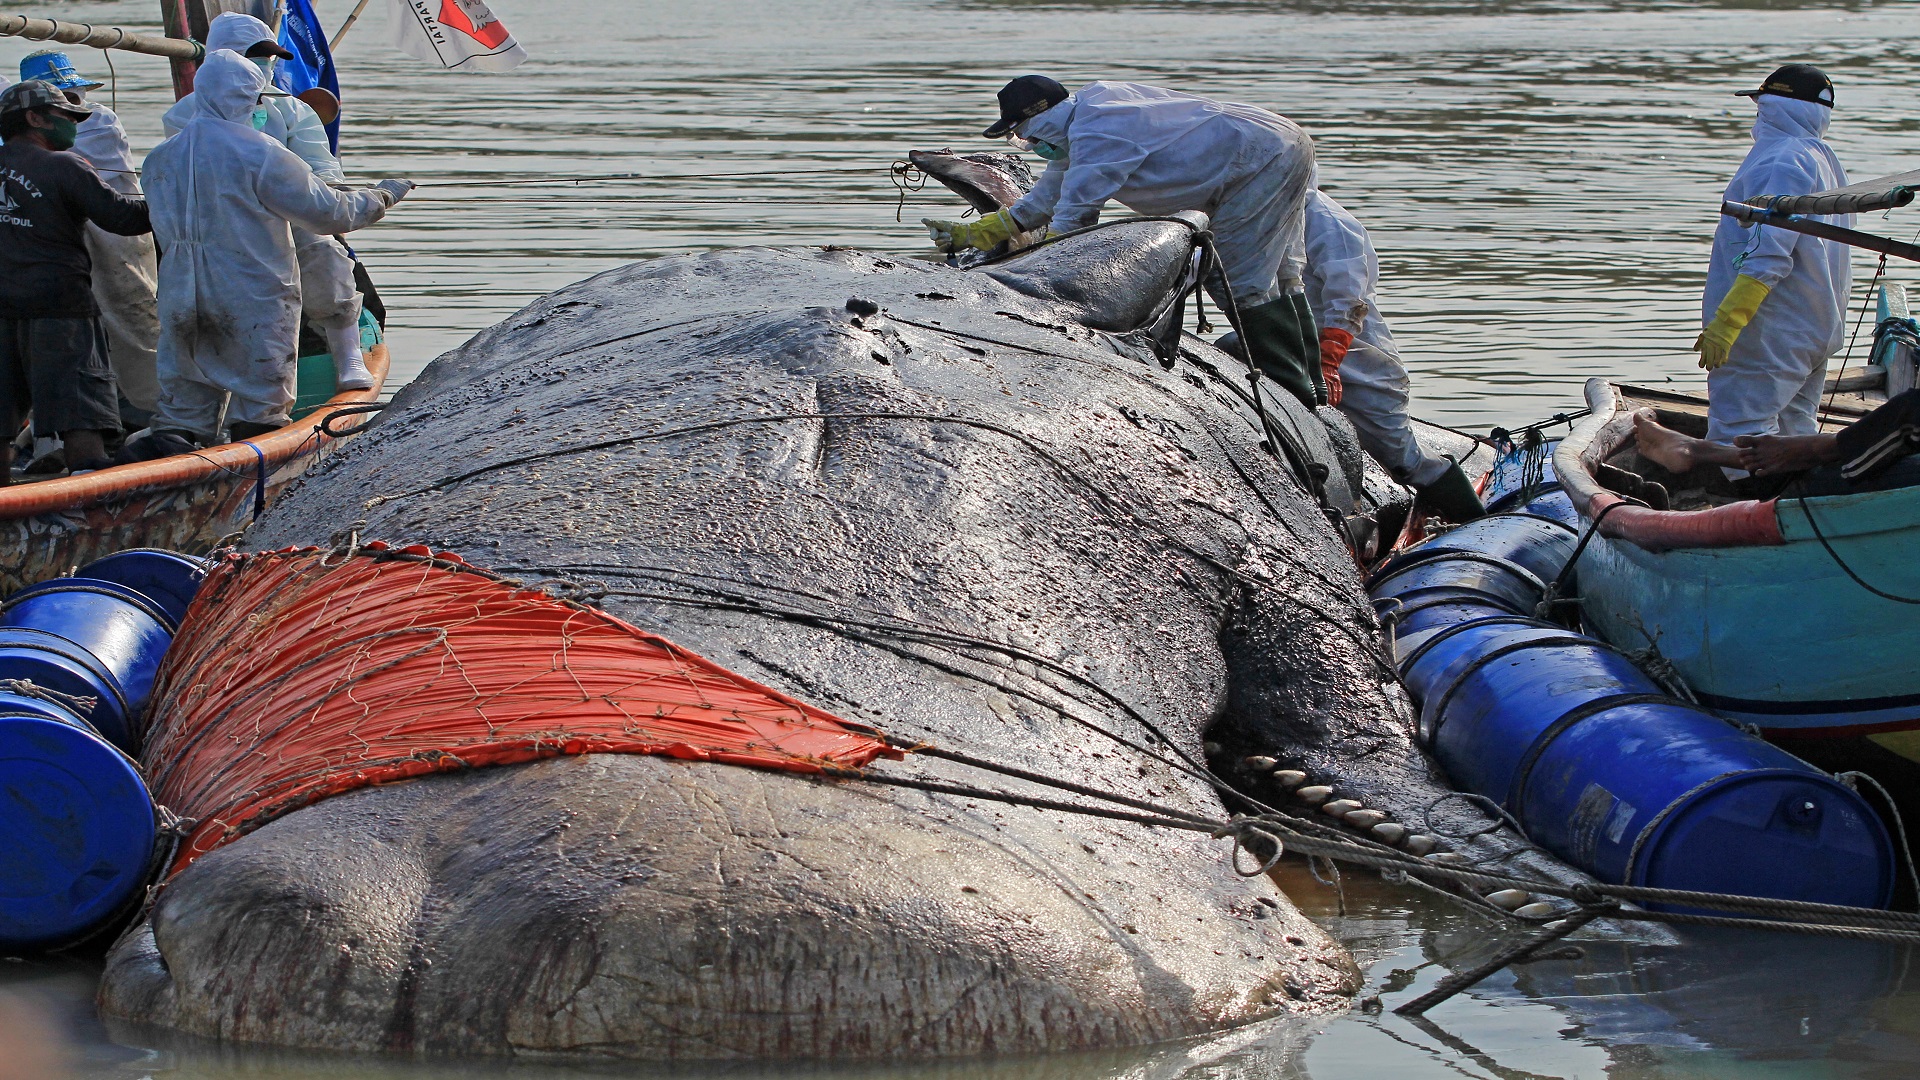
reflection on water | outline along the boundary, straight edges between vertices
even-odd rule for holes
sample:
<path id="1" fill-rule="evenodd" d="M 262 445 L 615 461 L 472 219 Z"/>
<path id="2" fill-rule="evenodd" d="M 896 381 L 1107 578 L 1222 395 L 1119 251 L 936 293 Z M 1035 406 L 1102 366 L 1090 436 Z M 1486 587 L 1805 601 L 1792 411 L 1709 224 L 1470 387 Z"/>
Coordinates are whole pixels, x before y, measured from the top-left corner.
<path id="1" fill-rule="evenodd" d="M 959 201 L 932 189 L 908 197 L 900 224 L 886 166 L 910 147 L 974 147 L 1004 78 L 1037 69 L 1065 80 L 1136 79 L 1275 107 L 1314 131 L 1326 184 L 1373 229 L 1384 267 L 1383 303 L 1414 372 L 1420 413 L 1448 423 L 1482 425 L 1531 419 L 1576 403 L 1580 381 L 1598 374 L 1699 386 L 1690 345 L 1719 190 L 1746 149 L 1750 105 L 1730 95 L 1789 58 L 1821 63 L 1839 86 L 1833 141 L 1856 179 L 1910 168 L 1920 147 L 1920 23 L 1909 4 L 1810 7 L 1767 1 L 1613 3 L 1596 0 L 1339 0 L 1156 2 L 1013 0 L 702 0 L 495 0 L 535 60 L 509 76 L 441 76 L 387 49 L 377 3 L 344 45 L 348 172 L 368 179 L 401 174 L 429 183 L 382 225 L 354 239 L 386 291 L 400 377 L 537 295 L 637 257 L 738 244 L 852 244 L 908 254 L 926 251 L 918 216 L 958 210 Z M 1385 1013 L 1269 1026 L 1155 1052 L 998 1063 L 810 1072 L 696 1069 L 697 1076 L 1126 1077 L 1897 1077 L 1920 1069 L 1920 1013 L 1903 950 L 1734 933 L 1683 950 L 1586 943 L 1584 960 L 1542 962 L 1500 975 L 1414 1024 Z M 92 1016 L 90 968 L 1 964 L 0 980 L 58 1015 L 82 1077 L 383 1077 L 439 1080 L 488 1070 L 195 1048 L 132 1032 L 117 1044 Z M 1344 904 L 1296 867 L 1287 890 L 1356 949 L 1389 1008 L 1489 954 L 1501 938 L 1479 916 L 1350 875 Z M 164 63 L 123 56 L 116 95 L 139 152 L 153 145 L 167 94 Z M 151 28 L 158 20 L 154 0 L 29 5 L 35 14 Z M 0 1078 L 43 1075 L 22 1044 L 37 1024 L 0 1005 Z M 454 181 L 640 172 L 644 179 L 571 187 L 461 188 Z M 350 0 L 317 0 L 323 22 L 338 23 Z M 606 1075 L 523 1065 L 516 1076 Z M 30 47 L 0 39 L 0 61 L 10 65 Z"/>
<path id="2" fill-rule="evenodd" d="M 1451 971 L 1470 969 L 1513 941 L 1513 929 L 1451 903 L 1349 872 L 1337 890 L 1318 881 L 1301 863 L 1290 862 L 1279 872 L 1286 893 L 1353 950 L 1368 978 L 1361 1009 L 1342 1017 L 1273 1022 L 1184 1044 L 1133 1051 L 1001 1060 L 866 1066 L 714 1065 L 668 1067 L 491 1062 L 423 1063 L 218 1046 L 153 1032 L 103 1025 L 91 1012 L 96 966 L 77 961 L 0 966 L 0 1048 L 21 1052 L 14 1020 L 23 1000 L 70 1054 L 75 1080 L 448 1080 L 499 1075 L 528 1080 L 581 1080 L 621 1076 L 662 1080 L 1344 1080 L 1460 1077 L 1646 1080 L 1809 1078 L 1872 1080 L 1912 1077 L 1920 1066 L 1920 980 L 1910 979 L 1911 949 L 1803 937 L 1718 931 L 1695 932 L 1685 946 L 1644 946 L 1621 940 L 1579 939 L 1580 957 L 1548 959 L 1509 969 L 1414 1021 L 1395 1016 L 1390 1008 L 1426 992 Z M 0 1053 L 0 1080 L 42 1080 L 43 1072 L 8 1073 L 8 1055 Z"/>

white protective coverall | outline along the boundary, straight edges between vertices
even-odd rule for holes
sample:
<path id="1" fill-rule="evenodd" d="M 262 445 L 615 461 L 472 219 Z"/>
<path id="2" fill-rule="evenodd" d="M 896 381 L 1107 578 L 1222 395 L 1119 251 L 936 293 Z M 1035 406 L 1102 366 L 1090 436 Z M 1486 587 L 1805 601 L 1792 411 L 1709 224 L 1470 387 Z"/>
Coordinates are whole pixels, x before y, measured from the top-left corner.
<path id="1" fill-rule="evenodd" d="M 354 284 L 352 259 L 340 242 L 330 236 L 312 233 L 295 225 L 294 238 L 300 266 L 301 303 L 304 316 L 325 334 L 338 365 L 345 348 L 358 360 L 361 300 Z M 341 165 L 331 150 L 324 124 L 311 107 L 294 97 L 270 97 L 264 104 L 265 133 L 302 158 L 321 179 L 334 184 L 346 182 Z M 208 53 L 225 48 L 242 54 L 262 41 L 277 42 L 277 36 L 259 19 L 242 13 L 230 12 L 215 17 L 209 25 L 206 46 Z M 180 99 L 163 114 L 163 125 L 169 135 L 183 129 L 199 108 L 197 91 Z"/>
<path id="2" fill-rule="evenodd" d="M 1366 229 L 1343 206 L 1316 188 L 1308 194 L 1304 226 L 1306 296 L 1318 327 L 1346 330 L 1354 339 L 1338 369 L 1344 391 L 1338 408 L 1353 424 L 1363 448 L 1399 482 L 1418 488 L 1433 484 L 1449 468 L 1449 460 L 1423 452 L 1411 428 L 1409 377 L 1376 302 L 1379 263 Z"/>
<path id="3" fill-rule="evenodd" d="M 159 408 L 154 427 L 191 431 L 204 440 L 213 437 L 222 390 L 233 392 L 229 419 L 260 424 L 284 424 L 295 395 L 299 311 L 298 266 L 289 225 L 322 235 L 348 232 L 381 220 L 388 202 L 379 190 L 341 191 L 329 187 L 298 156 L 252 126 L 251 116 L 267 80 L 257 67 L 236 52 L 211 53 L 195 77 L 200 107 L 181 132 L 163 142 L 145 159 L 144 178 L 156 238 L 165 255 L 160 268 Z"/>
<path id="4" fill-rule="evenodd" d="M 1314 163 L 1312 139 L 1296 124 L 1262 108 L 1207 99 L 1132 82 L 1093 82 L 1016 129 L 1024 136 L 1066 148 L 1068 158 L 1051 162 L 1036 185 L 1010 209 L 1023 229 L 1049 222 L 1056 233 L 1096 224 L 1105 201 L 1115 199 L 1139 214 L 1156 215 L 1195 210 L 1209 214 L 1231 297 L 1245 308 L 1300 290 L 1304 257 L 1303 230 L 1304 204 Z"/>
<path id="5" fill-rule="evenodd" d="M 1783 229 L 1743 224 L 1723 215 L 1716 230 L 1703 300 L 1703 325 L 1710 321 L 1738 275 L 1747 275 L 1772 289 L 1731 346 L 1727 363 L 1708 373 L 1710 442 L 1729 445 L 1736 436 L 1767 434 L 1800 435 L 1817 433 L 1817 411 L 1829 357 L 1841 348 L 1852 275 L 1847 246 Z M 1844 186 L 1848 181 L 1838 159 L 1822 138 L 1830 123 L 1831 109 L 1818 103 L 1765 94 L 1755 97 L 1754 145 L 1725 190 L 1725 201 L 1738 202 L 1761 195 L 1797 195 Z M 1852 215 L 1816 219 L 1851 228 Z"/>
<path id="6" fill-rule="evenodd" d="M 135 408 L 150 413 L 156 408 L 158 393 L 155 352 L 158 336 L 156 259 L 152 235 L 120 236 L 89 223 L 84 233 L 92 267 L 92 287 L 108 341 L 110 363 L 121 392 Z M 140 189 L 128 139 L 118 116 L 107 106 L 95 104 L 95 111 L 79 125 L 74 151 L 93 165 L 105 184 L 122 194 L 139 195 Z"/>

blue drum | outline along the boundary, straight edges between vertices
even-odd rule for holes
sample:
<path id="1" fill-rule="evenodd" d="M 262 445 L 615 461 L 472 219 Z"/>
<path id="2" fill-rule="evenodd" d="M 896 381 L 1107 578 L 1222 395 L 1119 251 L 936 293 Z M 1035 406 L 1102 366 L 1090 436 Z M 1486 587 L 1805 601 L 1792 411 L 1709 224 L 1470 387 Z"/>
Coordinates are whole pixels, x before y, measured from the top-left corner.
<path id="1" fill-rule="evenodd" d="M 49 702 L 0 692 L 0 818 L 7 826 L 6 844 L 0 845 L 0 952 L 19 952 L 67 945 L 130 911 L 142 894 L 155 854 L 157 820 L 152 801 L 133 760 L 94 733 L 82 719 Z"/>
<path id="2" fill-rule="evenodd" d="M 158 605 L 177 629 L 206 574 L 208 560 L 161 549 L 128 549 L 89 563 L 77 572 L 78 577 L 112 582 L 135 590 Z"/>
<path id="3" fill-rule="evenodd" d="M 108 581 L 69 577 L 44 582 L 16 593 L 0 606 L 0 627 L 17 627 L 38 630 L 63 637 L 90 653 L 113 677 L 131 717 L 137 719 L 150 696 L 158 669 L 171 640 L 175 624 L 158 604 L 130 588 Z"/>

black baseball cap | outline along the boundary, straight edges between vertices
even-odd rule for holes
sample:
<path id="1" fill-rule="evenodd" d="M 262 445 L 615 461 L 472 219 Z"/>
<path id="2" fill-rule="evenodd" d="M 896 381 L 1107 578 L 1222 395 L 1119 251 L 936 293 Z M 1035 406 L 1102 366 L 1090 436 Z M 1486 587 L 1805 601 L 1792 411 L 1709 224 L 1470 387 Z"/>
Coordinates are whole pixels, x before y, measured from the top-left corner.
<path id="1" fill-rule="evenodd" d="M 998 92 L 1001 118 L 983 132 L 985 138 L 999 138 L 1011 131 L 1017 124 L 1040 114 L 1065 100 L 1070 95 L 1061 84 L 1050 78 L 1038 75 L 1025 75 L 1012 80 Z"/>
<path id="2" fill-rule="evenodd" d="M 1755 98 L 1761 95 L 1768 94 L 1817 103 L 1832 109 L 1834 103 L 1834 89 L 1830 78 L 1818 68 L 1808 64 L 1789 64 L 1779 68 L 1767 77 L 1759 88 L 1734 92 L 1739 96 Z"/>

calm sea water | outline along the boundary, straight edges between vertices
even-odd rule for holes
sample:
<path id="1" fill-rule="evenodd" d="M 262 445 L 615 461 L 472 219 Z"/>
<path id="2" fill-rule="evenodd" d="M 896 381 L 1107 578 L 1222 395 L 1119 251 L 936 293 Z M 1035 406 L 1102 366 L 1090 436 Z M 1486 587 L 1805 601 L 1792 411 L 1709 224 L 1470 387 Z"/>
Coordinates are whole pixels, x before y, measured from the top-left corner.
<path id="1" fill-rule="evenodd" d="M 1833 142 L 1856 180 L 1920 165 L 1920 11 L 1911 4 L 1500 2 L 1493 0 L 1338 0 L 1161 2 L 1005 0 L 499 0 L 494 6 L 536 58 L 509 76 L 447 76 L 389 49 L 379 0 L 344 44 L 347 169 L 366 180 L 401 174 L 429 185 L 354 242 L 384 288 L 399 379 L 537 295 L 629 260 L 727 245 L 841 243 L 907 254 L 926 251 L 917 217 L 958 210 L 958 200 L 932 188 L 907 197 L 901 224 L 887 166 L 910 148 L 979 147 L 995 89 L 1010 75 L 1044 70 L 1067 82 L 1127 78 L 1266 105 L 1301 121 L 1316 134 L 1325 185 L 1371 227 L 1385 268 L 1382 302 L 1414 375 L 1418 414 L 1455 425 L 1511 424 L 1577 405 L 1583 379 L 1608 376 L 1700 386 L 1689 346 L 1719 190 L 1747 148 L 1750 105 L 1730 95 L 1788 59 L 1820 63 L 1839 85 Z M 1529 964 L 1433 1011 L 1427 1024 L 1363 1015 L 1268 1027 L 1153 1053 L 944 1068 L 833 1071 L 833 1077 L 1144 1077 L 1899 1077 L 1920 1075 L 1920 988 L 1904 951 L 1737 934 L 1674 950 L 1588 944 L 1584 960 Z M 51 1016 L 43 1030 L 67 1032 L 84 1077 L 372 1077 L 440 1080 L 477 1070 L 217 1051 L 105 1030 L 91 1018 L 89 967 L 2 964 L 0 980 Z M 1388 1007 L 1489 954 L 1501 932 L 1474 915 L 1351 878 L 1344 898 L 1296 872 L 1288 892 L 1354 946 Z M 154 144 L 168 94 L 164 62 L 123 55 L 114 81 L 119 107 L 140 152 Z M 82 4 L 6 4 L 6 10 L 138 27 L 158 25 L 153 0 Z M 475 188 L 457 182 L 642 172 L 646 179 L 573 186 Z M 19 1047 L 0 1046 L 0 1078 L 27 1060 Z M 337 23 L 351 0 L 317 0 L 323 22 Z M 0 63 L 10 67 L 30 47 L 0 38 Z M 1920 214 L 1865 225 L 1905 235 Z M 108 74 L 99 54 L 85 55 L 87 71 Z M 1875 267 L 1859 260 L 1860 297 Z"/>

